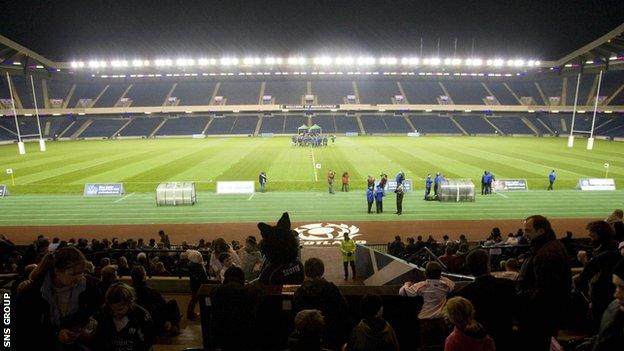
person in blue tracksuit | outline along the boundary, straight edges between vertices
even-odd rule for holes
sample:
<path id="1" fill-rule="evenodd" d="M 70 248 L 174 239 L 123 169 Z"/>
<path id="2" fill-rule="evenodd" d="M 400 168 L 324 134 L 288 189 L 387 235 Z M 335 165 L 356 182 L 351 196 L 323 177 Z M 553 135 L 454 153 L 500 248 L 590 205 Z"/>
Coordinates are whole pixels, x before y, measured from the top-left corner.
<path id="1" fill-rule="evenodd" d="M 484 171 L 484 174 L 482 175 L 481 182 L 481 195 L 485 195 L 486 187 L 486 179 L 487 171 Z"/>
<path id="2" fill-rule="evenodd" d="M 366 193 L 367 197 L 368 212 L 369 214 L 372 213 L 371 208 L 372 210 L 372 205 L 374 201 L 374 195 L 373 188 L 369 186 Z"/>
<path id="3" fill-rule="evenodd" d="M 437 171 L 436 176 L 434 179 L 434 196 L 437 196 L 438 194 L 440 185 L 443 179 L 443 177 L 439 171 L 438 173 Z"/>
<path id="4" fill-rule="evenodd" d="M 555 170 L 552 170 L 549 174 L 548 176 L 549 180 L 549 185 L 548 190 L 553 190 L 553 185 L 556 179 L 556 175 Z"/>
<path id="5" fill-rule="evenodd" d="M 382 187 L 380 186 L 378 186 L 376 191 L 375 194 L 376 209 L 376 213 L 383 213 L 383 203 L 384 191 Z"/>
<path id="6" fill-rule="evenodd" d="M 486 171 L 483 178 L 485 187 L 485 195 L 491 194 L 491 183 L 492 175 L 488 172 Z"/>
<path id="7" fill-rule="evenodd" d="M 405 172 L 401 171 L 396 175 L 395 180 L 397 184 L 397 186 L 403 182 L 405 178 L 404 173 Z"/>
<path id="8" fill-rule="evenodd" d="M 427 200 L 428 200 L 433 182 L 431 175 L 432 174 L 428 174 L 425 181 L 425 194 L 424 199 Z"/>

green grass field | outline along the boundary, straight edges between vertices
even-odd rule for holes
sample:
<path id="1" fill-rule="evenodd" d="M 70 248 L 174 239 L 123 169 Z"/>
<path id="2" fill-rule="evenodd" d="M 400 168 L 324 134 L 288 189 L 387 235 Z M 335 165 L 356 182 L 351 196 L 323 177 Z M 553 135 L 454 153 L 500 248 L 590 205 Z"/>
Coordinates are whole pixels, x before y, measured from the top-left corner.
<path id="1" fill-rule="evenodd" d="M 365 197 L 361 190 L 330 197 L 326 192 L 326 173 L 330 169 L 351 174 L 352 190 L 365 189 L 367 175 L 379 176 L 382 171 L 393 177 L 400 169 L 422 190 L 425 174 L 440 171 L 450 178 L 472 178 L 478 187 L 482 170 L 489 170 L 499 178 L 526 178 L 530 189 L 528 193 L 508 193 L 478 198 L 475 203 L 444 204 L 421 201 L 421 190 L 408 195 L 405 204 L 408 208 L 401 220 L 448 218 L 474 219 L 485 218 L 520 218 L 526 214 L 541 213 L 555 217 L 602 217 L 621 206 L 624 192 L 583 193 L 574 189 L 578 179 L 583 177 L 600 178 L 605 176 L 604 162 L 610 162 L 609 177 L 615 178 L 617 185 L 624 184 L 624 143 L 597 141 L 592 152 L 585 149 L 586 140 L 577 140 L 574 149 L 567 148 L 565 138 L 441 137 L 341 137 L 330 147 L 313 149 L 290 146 L 290 138 L 226 138 L 48 142 L 48 152 L 38 152 L 38 144 L 27 143 L 27 154 L 19 156 L 15 145 L 0 146 L 0 161 L 3 167 L 0 183 L 7 184 L 13 196 L 0 199 L 0 225 L 132 223 L 187 223 L 273 220 L 284 210 L 292 211 L 294 220 L 383 219 L 396 220 L 397 216 L 386 214 L 372 218 L 363 212 Z M 158 183 L 167 181 L 195 181 L 200 192 L 198 206 L 157 208 L 154 199 L 154 191 Z M 269 193 L 250 196 L 214 194 L 215 182 L 221 180 L 256 180 L 260 170 L 267 171 Z M 128 195 L 123 198 L 84 199 L 81 195 L 86 182 L 123 182 Z M 546 192 L 548 171 L 557 170 L 556 192 Z M 11 186 L 11 177 L 4 172 L 5 168 L 13 168 L 16 186 Z M 389 209 L 394 210 L 394 194 L 389 197 Z M 320 163 L 322 168 L 316 171 L 313 163 Z"/>

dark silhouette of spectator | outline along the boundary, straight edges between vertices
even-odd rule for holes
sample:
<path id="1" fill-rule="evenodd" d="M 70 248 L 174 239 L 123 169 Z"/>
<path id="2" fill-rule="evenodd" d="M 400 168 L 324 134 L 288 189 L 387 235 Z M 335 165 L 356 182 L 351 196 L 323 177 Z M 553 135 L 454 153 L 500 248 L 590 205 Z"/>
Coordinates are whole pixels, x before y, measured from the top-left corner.
<path id="1" fill-rule="evenodd" d="M 619 242 L 624 241 L 624 211 L 621 209 L 617 209 L 605 220 L 613 227 L 615 234 L 615 239 Z"/>
<path id="2" fill-rule="evenodd" d="M 382 318 L 383 312 L 383 303 L 381 297 L 377 295 L 367 294 L 361 299 L 361 310 L 362 318 L 359 323 L 353 330 L 345 348 L 346 351 L 395 351 L 399 349 L 397 338 L 391 325 Z"/>
<path id="3" fill-rule="evenodd" d="M 549 221 L 543 216 L 536 215 L 526 218 L 524 225 L 525 234 L 530 240 L 530 251 L 521 268 L 519 277 L 520 299 L 519 331 L 523 349 L 536 351 L 549 350 L 551 337 L 556 336 L 570 298 L 571 282 L 571 271 L 567 258 L 567 254 L 562 244 L 558 241 Z"/>
<path id="4" fill-rule="evenodd" d="M 164 248 L 169 249 L 171 248 L 171 244 L 168 235 L 162 230 L 161 229 L 158 233 L 159 237 L 160 237 L 160 241 L 164 246 Z"/>
<path id="5" fill-rule="evenodd" d="M 624 344 L 624 258 L 617 263 L 613 270 L 612 280 L 615 287 L 614 299 L 609 305 L 603 314 L 599 332 L 595 340 L 593 351 L 604 351 L 619 350 Z"/>
<path id="6" fill-rule="evenodd" d="M 561 239 L 560 240 L 564 247 L 565 247 L 568 257 L 571 261 L 575 260 L 577 255 L 577 249 L 573 239 L 573 234 L 571 231 L 567 231 L 565 237 Z"/>
<path id="7" fill-rule="evenodd" d="M 198 301 L 197 292 L 201 285 L 208 281 L 208 276 L 204 265 L 203 258 L 200 252 L 195 250 L 187 250 L 186 252 L 188 256 L 189 264 L 189 273 L 191 296 L 187 309 L 187 319 L 192 320 L 199 318 L 199 314 L 195 313 L 195 308 Z"/>
<path id="8" fill-rule="evenodd" d="M 45 255 L 38 266 L 30 273 L 30 279 L 17 296 L 13 316 L 15 324 L 11 331 L 15 331 L 14 340 L 19 350 L 36 350 L 61 349 L 65 346 L 70 344 L 74 346 L 85 345 L 92 335 L 94 328 L 93 317 L 102 303 L 102 297 L 97 286 L 97 279 L 85 275 L 86 259 L 80 251 L 72 247 L 66 247 Z M 32 336 L 36 331 L 36 337 Z"/>
<path id="9" fill-rule="evenodd" d="M 100 272 L 101 274 L 101 281 L 97 284 L 99 289 L 103 297 L 104 296 L 109 287 L 114 283 L 118 281 L 117 267 L 109 264 L 103 267 Z"/>
<path id="10" fill-rule="evenodd" d="M 298 288 L 294 294 L 292 307 L 294 313 L 304 310 L 320 310 L 324 315 L 326 328 L 323 336 L 324 346 L 333 349 L 338 349 L 344 342 L 346 336 L 347 310 L 347 306 L 346 301 L 335 284 L 327 281 L 323 278 L 324 272 L 324 266 L 323 261 L 317 258 L 309 258 L 304 264 L 305 279 L 302 285 Z"/>
<path id="11" fill-rule="evenodd" d="M 129 350 L 144 351 L 151 350 L 156 336 L 154 324 L 149 313 L 142 307 L 136 304 L 136 296 L 133 288 L 123 283 L 116 283 L 109 288 L 105 296 L 105 303 L 97 316 L 97 330 L 95 334 L 94 350 Z"/>
<path id="12" fill-rule="evenodd" d="M 241 267 L 245 273 L 245 277 L 246 281 L 251 281 L 258 278 L 262 265 L 262 257 L 255 236 L 249 236 L 246 240 L 244 246 L 241 251 L 240 257 L 241 261 Z"/>
<path id="13" fill-rule="evenodd" d="M 164 335 L 166 334 L 175 335 L 179 334 L 180 328 L 180 323 L 181 315 L 179 307 L 175 300 L 166 301 L 160 292 L 155 289 L 149 288 L 146 283 L 147 276 L 144 267 L 140 266 L 134 266 L 131 273 L 132 285 L 136 294 L 136 303 L 147 310 L 153 319 L 156 330 L 159 335 Z"/>
<path id="14" fill-rule="evenodd" d="M 225 271 L 223 284 L 212 291 L 211 296 L 212 309 L 210 325 L 210 334 L 213 346 L 225 350 L 245 350 L 252 349 L 257 346 L 259 329 L 260 322 L 257 322 L 257 313 L 262 297 L 262 292 L 254 286 L 245 284 L 244 272 L 238 267 L 234 266 Z"/>
<path id="15" fill-rule="evenodd" d="M 331 349 L 322 348 L 322 336 L 326 328 L 323 315 L 320 310 L 307 309 L 298 312 L 295 317 L 294 322 L 295 330 L 288 339 L 289 351 L 328 351 Z"/>
<path id="16" fill-rule="evenodd" d="M 418 249 L 415 243 L 415 241 L 413 237 L 406 238 L 408 243 L 405 247 L 405 249 L 403 257 L 407 259 L 408 258 L 417 252 Z M 422 236 L 421 239 L 422 241 Z"/>
<path id="17" fill-rule="evenodd" d="M 573 279 L 576 290 L 588 296 L 591 303 L 591 312 L 594 329 L 598 329 L 602 315 L 613 298 L 614 287 L 612 283 L 612 272 L 613 268 L 621 258 L 618 249 L 618 244 L 614 239 L 614 230 L 606 221 L 593 221 L 586 226 L 594 248 L 591 259 L 588 260 L 584 259 L 580 260 L 584 265 L 583 271 Z"/>
<path id="18" fill-rule="evenodd" d="M 496 343 L 496 349 L 501 351 L 510 350 L 513 344 L 512 337 L 513 319 L 516 302 L 516 296 L 515 285 L 512 281 L 493 277 L 490 273 L 490 259 L 488 253 L 484 250 L 478 249 L 468 254 L 466 261 L 466 265 L 470 273 L 476 278 L 473 282 L 467 285 L 457 292 L 457 295 L 464 297 L 470 301 L 476 311 L 476 320 L 484 327 L 487 334 L 491 336 Z"/>
<path id="19" fill-rule="evenodd" d="M 456 244 L 448 244 L 445 248 L 445 254 L 438 258 L 446 267 L 449 272 L 453 272 L 455 273 L 459 271 L 463 263 L 461 258 L 456 255 L 457 249 Z"/>
<path id="20" fill-rule="evenodd" d="M 127 258 L 123 256 L 120 256 L 117 260 L 117 265 L 118 267 L 117 272 L 120 277 L 127 276 L 131 275 L 130 274 L 130 269 Z"/>
<path id="21" fill-rule="evenodd" d="M 448 300 L 444 310 L 444 316 L 454 327 L 452 333 L 445 339 L 444 351 L 491 351 L 500 350 L 486 331 L 475 319 L 475 311 L 470 301 L 461 297 L 455 297 Z"/>
<path id="22" fill-rule="evenodd" d="M 401 238 L 399 235 L 395 235 L 395 240 L 388 245 L 388 254 L 397 257 L 402 257 L 405 250 L 405 246 L 403 242 L 402 243 Z"/>

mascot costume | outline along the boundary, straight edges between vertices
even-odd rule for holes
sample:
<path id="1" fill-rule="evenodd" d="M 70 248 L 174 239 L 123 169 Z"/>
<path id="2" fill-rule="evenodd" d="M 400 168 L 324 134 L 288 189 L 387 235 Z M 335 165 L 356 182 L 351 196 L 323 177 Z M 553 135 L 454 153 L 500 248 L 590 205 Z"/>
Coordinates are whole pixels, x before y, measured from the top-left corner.
<path id="1" fill-rule="evenodd" d="M 258 282 L 269 285 L 300 284 L 304 281 L 304 273 L 303 266 L 299 259 L 299 245 L 296 232 L 291 229 L 291 224 L 288 213 L 286 211 L 279 220 L 276 226 L 272 226 L 265 223 L 258 223 L 258 227 L 261 233 L 262 239 L 260 243 L 260 249 L 265 261 Z"/>

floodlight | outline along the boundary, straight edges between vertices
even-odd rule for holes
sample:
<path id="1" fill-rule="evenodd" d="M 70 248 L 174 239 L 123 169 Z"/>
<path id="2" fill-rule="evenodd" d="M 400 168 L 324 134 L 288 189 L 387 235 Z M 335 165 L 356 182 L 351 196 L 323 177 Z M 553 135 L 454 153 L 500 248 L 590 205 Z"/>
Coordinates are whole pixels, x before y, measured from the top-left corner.
<path id="1" fill-rule="evenodd" d="M 379 60 L 380 64 L 385 65 L 393 65 L 397 63 L 397 59 L 393 57 L 384 57 Z"/>
<path id="2" fill-rule="evenodd" d="M 451 58 L 447 58 L 444 60 L 444 64 L 446 65 L 450 65 L 452 61 L 452 60 Z"/>
<path id="3" fill-rule="evenodd" d="M 276 63 L 276 59 L 272 57 L 268 57 L 266 58 L 265 59 L 265 64 L 272 65 Z"/>
<path id="4" fill-rule="evenodd" d="M 592 60 L 588 60 L 587 62 L 586 60 L 586 64 L 592 64 L 595 62 Z"/>
<path id="5" fill-rule="evenodd" d="M 513 66 L 514 64 L 514 60 L 509 59 L 508 61 L 507 59 L 507 65 L 509 66 Z"/>
<path id="6" fill-rule="evenodd" d="M 326 57 L 318 57 L 314 58 L 314 63 L 318 65 L 328 65 L 332 63 L 332 59 L 328 57 L 324 56 Z"/>
<path id="7" fill-rule="evenodd" d="M 529 67 L 533 67 L 534 66 L 534 62 L 536 61 L 533 60 L 529 60 L 527 63 L 527 64 Z"/>
<path id="8" fill-rule="evenodd" d="M 514 66 L 519 67 L 525 66 L 524 65 L 524 60 L 520 59 L 516 59 L 515 61 L 514 59 Z"/>
<path id="9" fill-rule="evenodd" d="M 253 59 L 255 58 L 247 57 L 243 59 L 243 64 L 246 65 L 253 65 L 255 60 Z"/>
<path id="10" fill-rule="evenodd" d="M 88 66 L 92 68 L 96 68 L 99 67 L 99 62 L 97 61 L 89 61 L 88 64 Z"/>
<path id="11" fill-rule="evenodd" d="M 409 59 L 406 57 L 405 57 L 401 59 L 401 64 L 406 65 L 409 63 Z"/>
<path id="12" fill-rule="evenodd" d="M 540 66 L 541 62 L 539 61 L 535 61 L 535 66 Z"/>
<path id="13" fill-rule="evenodd" d="M 461 59 L 455 58 L 453 59 L 452 60 L 452 65 L 461 65 Z"/>
<path id="14" fill-rule="evenodd" d="M 493 65 L 497 67 L 499 67 L 503 66 L 504 62 L 502 59 L 494 59 L 493 61 Z"/>
<path id="15" fill-rule="evenodd" d="M 440 64 L 441 63 L 441 59 L 437 58 L 431 58 L 429 61 L 430 64 L 435 66 Z"/>
<path id="16" fill-rule="evenodd" d="M 475 66 L 481 66 L 483 63 L 483 61 L 484 60 L 476 58 L 478 59 L 473 59 L 472 61 L 472 65 Z"/>
<path id="17" fill-rule="evenodd" d="M 132 66 L 136 67 L 140 67 L 143 66 L 143 61 L 141 60 L 133 60 L 132 62 Z"/>
<path id="18" fill-rule="evenodd" d="M 201 58 L 197 60 L 197 63 L 202 66 L 205 66 L 209 64 L 209 60 L 205 58 Z"/>

